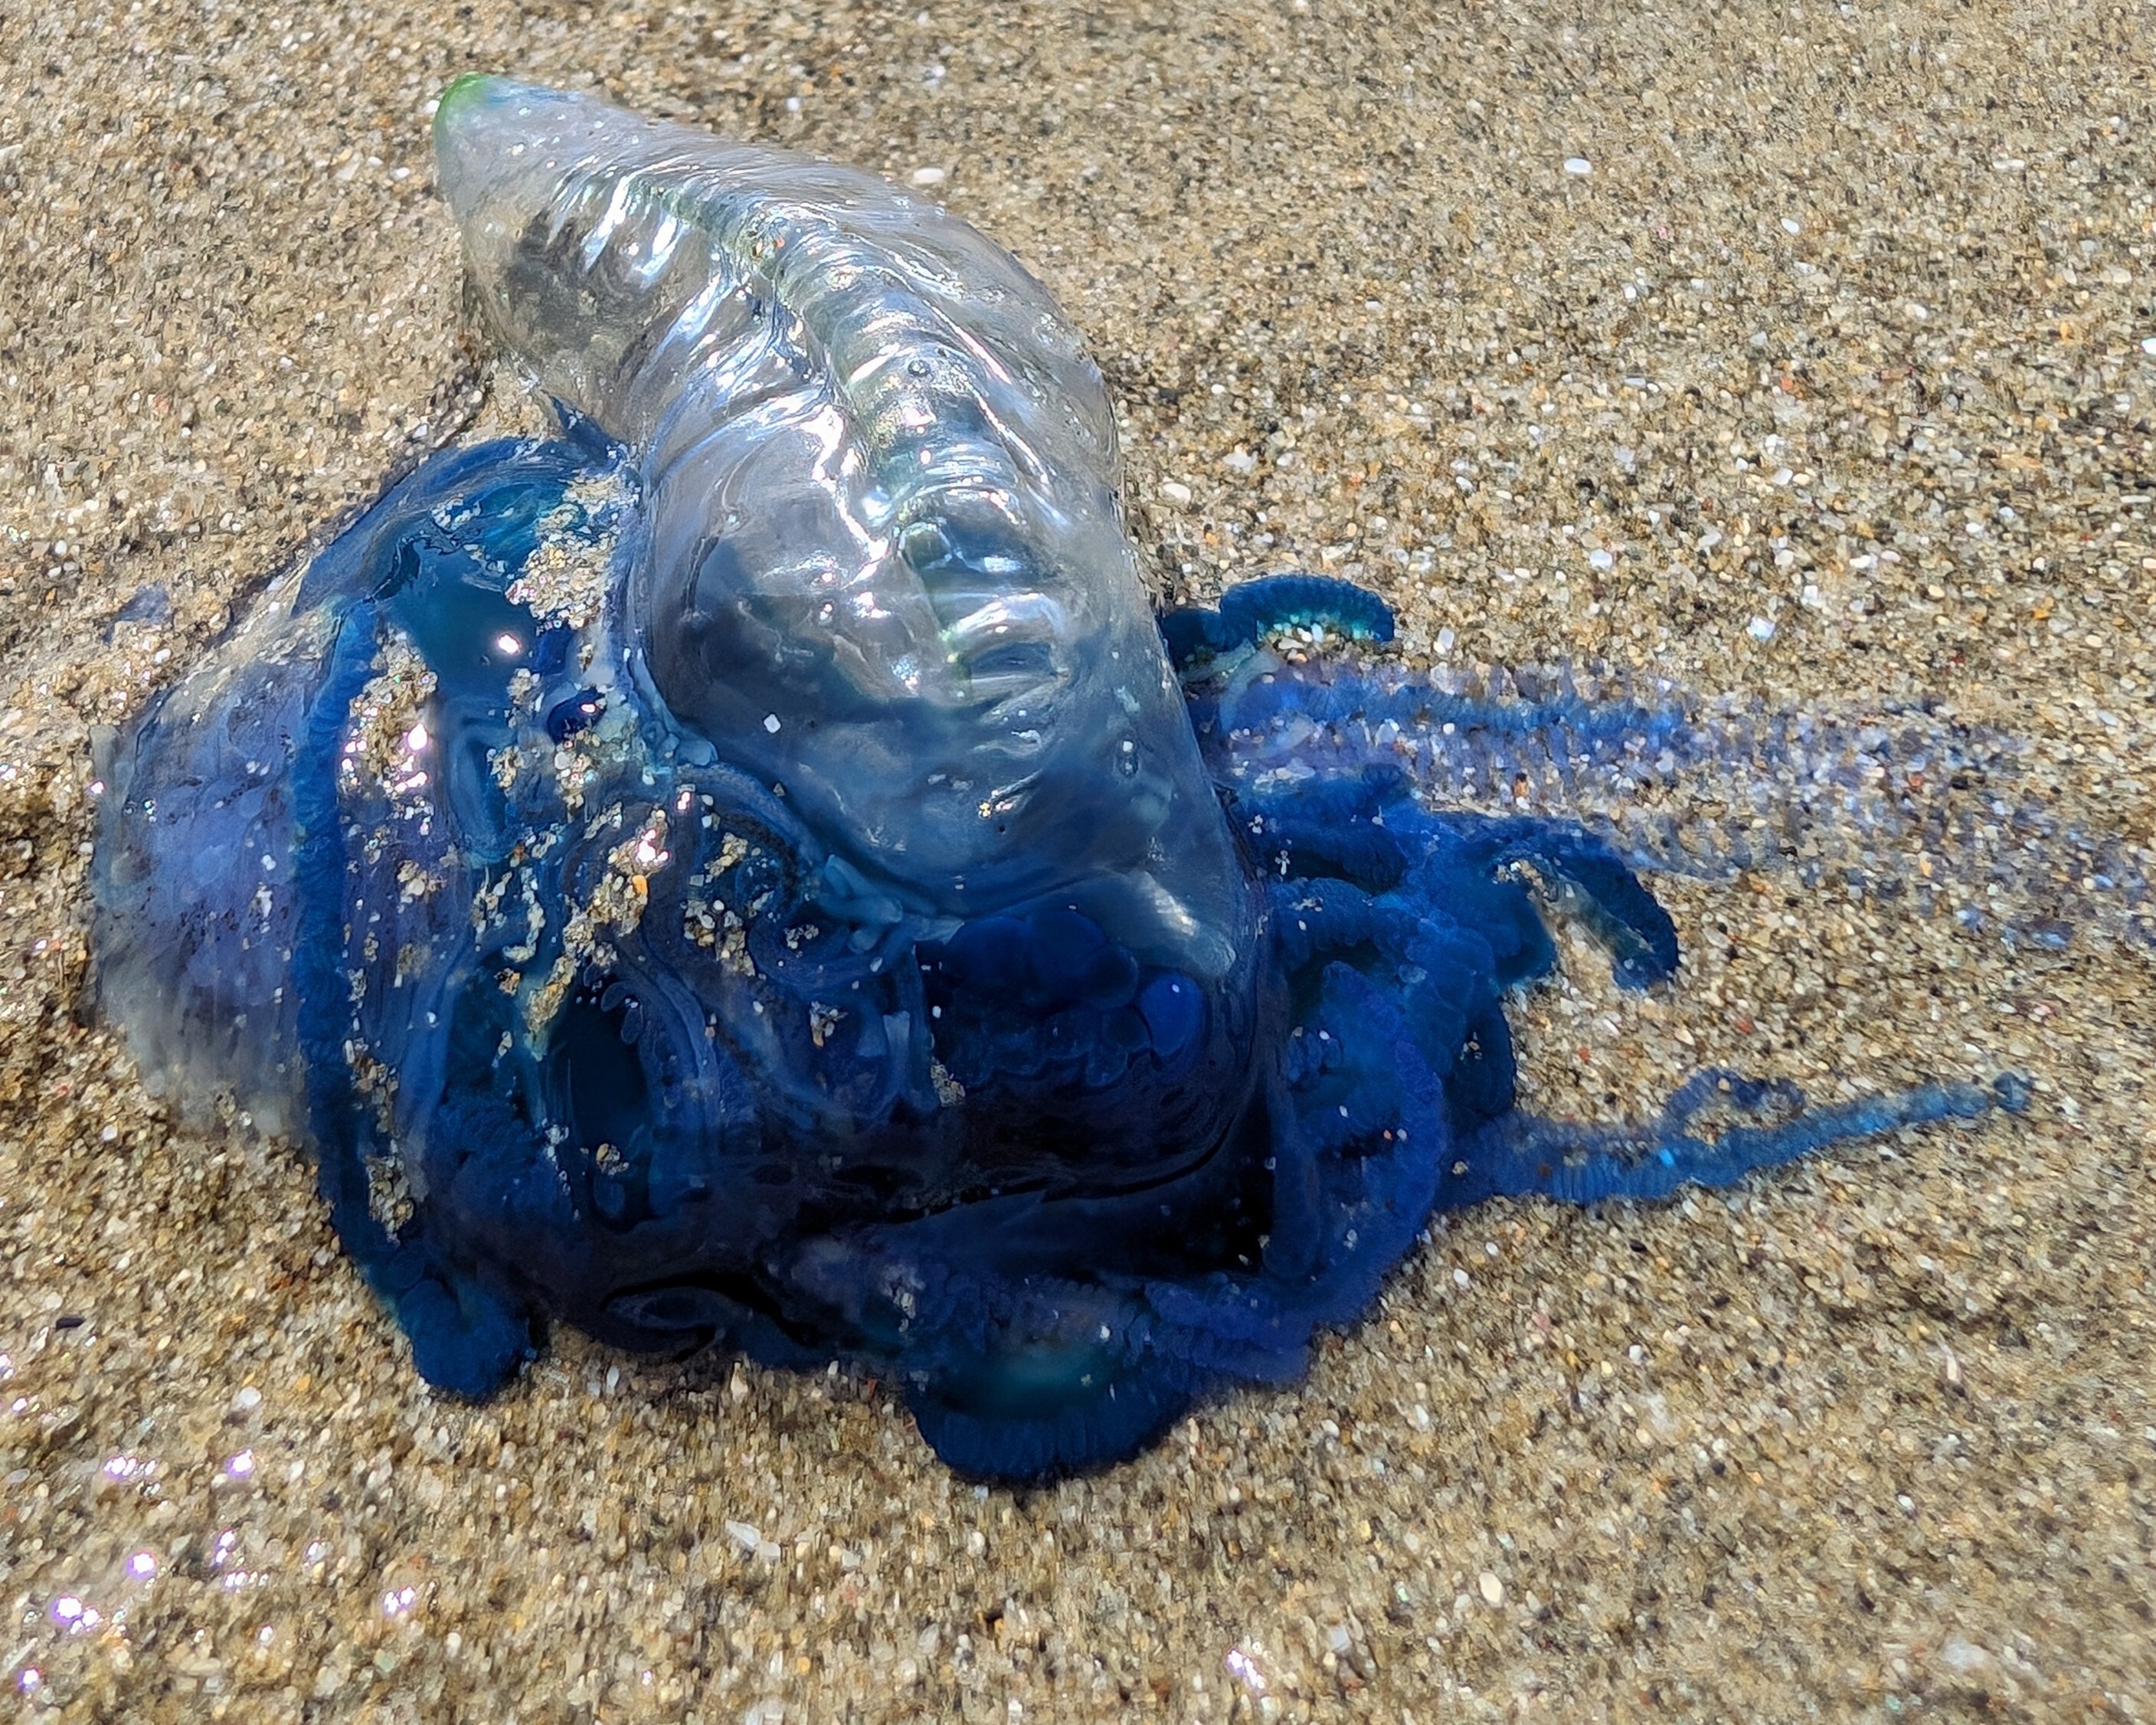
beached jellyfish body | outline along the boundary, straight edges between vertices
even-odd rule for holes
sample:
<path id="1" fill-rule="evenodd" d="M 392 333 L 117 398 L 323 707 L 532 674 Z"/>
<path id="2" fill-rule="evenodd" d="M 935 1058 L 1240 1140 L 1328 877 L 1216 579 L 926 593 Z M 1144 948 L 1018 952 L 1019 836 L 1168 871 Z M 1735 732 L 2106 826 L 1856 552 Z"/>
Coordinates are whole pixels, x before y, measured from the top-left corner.
<path id="1" fill-rule="evenodd" d="M 430 1382 L 483 1395 L 516 1373 L 550 1313 L 632 1348 L 731 1348 L 787 1366 L 855 1359 L 893 1376 L 940 1454 L 978 1473 L 1029 1477 L 1128 1455 L 1209 1386 L 1293 1375 L 1317 1327 L 1354 1317 L 1438 1205 L 1537 1190 L 1583 1200 L 1723 1179 L 1840 1137 L 1986 1106 L 1988 1093 L 1950 1086 L 1792 1119 L 1783 1092 L 1710 1073 L 1640 1132 L 1553 1126 L 1518 1114 L 1503 997 L 1553 962 L 1537 896 L 1557 895 L 1604 937 L 1627 986 L 1673 973 L 1674 929 L 1611 841 L 1575 823 L 1433 809 L 1401 765 L 1442 696 L 1409 679 L 1299 670 L 1265 646 L 1285 626 L 1382 641 L 1392 627 L 1382 603 L 1340 583 L 1275 578 L 1156 623 L 1121 518 L 1114 429 L 1100 377 L 1038 282 L 968 227 L 875 178 L 639 120 L 590 99 L 473 78 L 446 95 L 436 125 L 443 181 L 490 321 L 562 409 L 562 434 L 446 451 L 397 485 L 145 716 L 115 751 L 97 875 L 99 985 L 154 1085 L 193 1106 L 223 1091 L 312 1146 L 340 1236 L 406 1330 Z M 1530 721 L 1557 755 L 1656 721 L 1581 706 Z M 1695 1137 L 1689 1122 L 1707 1101 L 1779 1122 Z"/>

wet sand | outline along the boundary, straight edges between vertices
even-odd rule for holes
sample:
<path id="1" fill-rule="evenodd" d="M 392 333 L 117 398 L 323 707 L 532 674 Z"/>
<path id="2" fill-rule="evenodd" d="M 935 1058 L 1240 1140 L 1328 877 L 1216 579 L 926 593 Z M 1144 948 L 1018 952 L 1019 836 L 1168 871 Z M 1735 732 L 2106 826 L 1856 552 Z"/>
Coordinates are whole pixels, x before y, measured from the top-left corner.
<path id="1" fill-rule="evenodd" d="M 876 1383 L 617 1357 L 567 1335 L 511 1392 L 478 1409 L 433 1397 L 326 1231 L 300 1152 L 243 1132 L 184 1133 L 143 1096 L 116 1037 L 82 1012 L 92 727 L 124 718 L 328 526 L 444 439 L 525 413 L 464 333 L 452 231 L 430 192 L 429 102 L 458 70 L 513 70 L 927 184 L 1044 276 L 1093 342 L 1124 418 L 1132 521 L 1166 594 L 1289 566 L 1355 576 L 1392 597 L 1418 662 L 1606 664 L 1787 707 L 1884 708 L 1926 694 L 2030 741 L 2030 786 L 2059 817 L 2149 845 L 2156 470 L 2156 25 L 2134 6 L 1460 7 L 701 7 L 170 5 L 12 7 L 0 23 L 0 1573 L 8 1703 L 26 1718 L 162 1720 L 1504 1719 L 2156 1717 L 2156 1361 L 2149 966 L 2102 886 L 2036 885 L 2093 911 L 2061 951 L 1789 878 L 1661 882 L 1688 949 L 1681 988 L 1623 999 L 1589 947 L 1514 1013 L 1538 1107 L 1644 1114 L 1702 1064 L 1794 1077 L 1827 1101 L 1936 1076 L 2033 1076 L 2028 1116 L 1906 1134 L 1660 1209 L 1495 1205 L 1440 1220 L 1364 1322 L 1327 1342 L 1301 1388 L 1218 1399 L 1136 1464 L 1045 1491 L 954 1483 Z M 169 597 L 165 621 L 117 614 L 147 588 Z"/>

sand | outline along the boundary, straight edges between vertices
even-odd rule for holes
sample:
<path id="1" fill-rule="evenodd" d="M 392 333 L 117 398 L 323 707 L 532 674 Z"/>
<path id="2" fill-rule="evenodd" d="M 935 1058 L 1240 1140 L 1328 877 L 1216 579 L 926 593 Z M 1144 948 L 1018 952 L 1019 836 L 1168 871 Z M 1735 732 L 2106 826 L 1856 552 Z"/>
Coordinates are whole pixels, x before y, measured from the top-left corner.
<path id="1" fill-rule="evenodd" d="M 1395 599 L 1419 663 L 1606 662 L 1789 707 L 1879 708 L 1928 693 L 2030 742 L 2030 787 L 2060 819 L 2148 845 L 2156 490 L 2156 22 L 2133 5 L 1543 5 L 717 6 L 80 4 L 0 16 L 0 1671 L 21 1717 L 161 1720 L 1894 1718 L 2156 1717 L 2156 1387 L 2149 963 L 2100 884 L 2062 951 L 1784 877 L 1662 884 L 1688 946 L 1680 989 L 1626 1001 L 1589 948 L 1515 1012 L 1538 1106 L 1604 1117 L 1646 1111 L 1701 1063 L 1795 1077 L 1826 1098 L 2018 1066 L 2039 1084 L 2026 1117 L 1906 1134 L 1661 1209 L 1500 1205 L 1447 1218 L 1298 1389 L 1219 1398 L 1134 1465 L 1032 1492 L 954 1483 L 876 1383 L 624 1358 L 563 1335 L 521 1384 L 477 1409 L 432 1396 L 326 1231 L 300 1152 L 241 1132 L 185 1133 L 142 1095 L 116 1037 L 82 1009 L 92 727 L 123 719 L 341 516 L 467 424 L 523 412 L 463 332 L 453 234 L 429 188 L 429 104 L 458 70 L 509 69 L 924 182 L 1041 273 L 1093 342 L 1125 418 L 1132 521 L 1168 593 L 1298 565 L 1360 578 Z M 116 615 L 154 587 L 169 618 Z"/>

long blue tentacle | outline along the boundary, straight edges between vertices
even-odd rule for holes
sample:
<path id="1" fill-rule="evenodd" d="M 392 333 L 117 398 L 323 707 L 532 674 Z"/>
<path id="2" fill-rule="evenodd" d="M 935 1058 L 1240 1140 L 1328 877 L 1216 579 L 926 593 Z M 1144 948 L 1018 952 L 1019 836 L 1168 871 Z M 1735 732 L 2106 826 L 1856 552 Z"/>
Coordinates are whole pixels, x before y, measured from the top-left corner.
<path id="1" fill-rule="evenodd" d="M 1294 777 L 1315 783 L 1359 774 L 1377 762 L 1405 771 L 1425 800 L 1440 808 L 1529 814 L 1574 823 L 1599 836 L 1632 867 L 1721 880 L 1747 870 L 1909 901 L 1917 910 L 2037 948 L 2061 947 L 2078 932 L 2156 944 L 2156 855 L 2128 835 L 2091 826 L 2047 789 L 2029 744 L 1928 703 L 1846 712 L 1771 711 L 1754 702 L 1701 700 L 1659 678 L 1576 675 L 1564 670 L 1419 674 L 1378 660 L 1252 651 L 1192 692 L 1193 713 L 1217 773 L 1234 784 Z"/>

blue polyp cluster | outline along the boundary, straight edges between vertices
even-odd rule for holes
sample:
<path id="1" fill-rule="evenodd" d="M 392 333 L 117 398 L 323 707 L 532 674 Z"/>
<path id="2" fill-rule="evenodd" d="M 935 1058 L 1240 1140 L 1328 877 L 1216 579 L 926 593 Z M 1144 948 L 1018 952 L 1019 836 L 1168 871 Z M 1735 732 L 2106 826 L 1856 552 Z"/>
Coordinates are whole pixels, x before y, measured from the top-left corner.
<path id="1" fill-rule="evenodd" d="M 1213 1385 L 1292 1378 L 1317 1329 L 1355 1318 L 1435 1209 L 1511 1194 L 1594 1201 L 1721 1182 L 1840 1139 L 1979 1111 L 1994 1098 L 1954 1085 L 1810 1114 L 1788 1089 L 1706 1073 L 1639 1130 L 1539 1122 L 1519 1113 L 1504 998 L 1555 962 L 1543 907 L 1554 902 L 1600 936 L 1625 987 L 1666 982 L 1678 962 L 1671 920 L 1605 839 L 1565 820 L 1433 811 L 1394 762 L 1338 744 L 1339 691 L 1268 669 L 1269 632 L 1385 639 L 1390 614 L 1362 590 L 1305 577 L 1254 584 L 1173 626 L 1199 737 L 1240 839 L 1257 942 L 1215 975 L 1150 962 L 1066 899 L 1016 903 L 967 921 L 923 910 L 803 820 L 784 788 L 727 765 L 726 742 L 684 726 L 645 680 L 622 597 L 641 541 L 637 482 L 619 449 L 578 425 L 559 440 L 493 443 L 429 460 L 317 558 L 288 604 L 151 709 L 117 761 L 97 873 L 100 985 L 157 1081 L 199 1085 L 198 1050 L 273 1123 L 304 1127 L 340 1237 L 409 1335 L 421 1374 L 452 1392 L 484 1396 L 516 1372 L 552 1314 L 619 1346 L 674 1353 L 716 1343 L 787 1367 L 855 1360 L 901 1384 L 927 1440 L 957 1468 L 1029 1479 L 1128 1455 Z M 547 589 L 581 565 L 582 602 Z"/>

